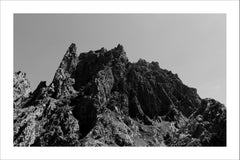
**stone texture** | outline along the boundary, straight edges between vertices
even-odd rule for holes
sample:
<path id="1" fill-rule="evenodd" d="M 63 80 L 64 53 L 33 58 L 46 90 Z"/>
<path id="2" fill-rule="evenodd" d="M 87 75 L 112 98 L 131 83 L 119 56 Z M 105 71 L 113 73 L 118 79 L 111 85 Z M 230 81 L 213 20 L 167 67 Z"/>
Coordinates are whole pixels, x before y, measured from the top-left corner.
<path id="1" fill-rule="evenodd" d="M 122 44 L 108 51 L 103 48 L 95 51 L 91 51 L 77 55 L 77 49 L 75 44 L 71 44 L 64 56 L 62 61 L 59 66 L 52 81 L 48 87 L 44 81 L 40 82 L 36 90 L 32 94 L 29 90 L 30 86 L 25 74 L 19 72 L 14 74 L 14 146 L 226 146 L 226 110 L 225 106 L 213 99 L 201 99 L 197 93 L 197 90 L 184 85 L 177 75 L 167 70 L 160 68 L 158 62 L 148 62 L 142 59 L 135 63 L 129 62 Z"/>
<path id="2" fill-rule="evenodd" d="M 13 78 L 13 85 L 14 93 L 13 97 L 14 103 L 14 107 L 18 106 L 22 101 L 24 99 L 29 96 L 29 95 L 31 91 L 30 87 L 30 83 L 26 76 L 26 73 L 24 73 L 20 71 L 19 72 L 15 72 Z"/>

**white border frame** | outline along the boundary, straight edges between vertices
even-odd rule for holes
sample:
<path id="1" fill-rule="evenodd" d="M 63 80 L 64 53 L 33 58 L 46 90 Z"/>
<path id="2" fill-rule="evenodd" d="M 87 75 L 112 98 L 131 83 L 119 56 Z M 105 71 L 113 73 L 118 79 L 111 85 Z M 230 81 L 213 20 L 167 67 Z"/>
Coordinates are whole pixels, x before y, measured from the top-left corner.
<path id="1" fill-rule="evenodd" d="M 121 159 L 209 159 L 238 159 L 239 153 L 239 47 L 239 3 L 236 1 L 68 1 L 1 1 L 1 8 L 1 118 L 1 152 L 0 154 L 2 159 L 112 159 L 116 158 Z M 13 71 L 13 13 L 223 13 L 227 14 L 227 105 L 227 147 L 125 147 L 121 148 L 117 147 L 13 147 L 13 95 L 12 91 Z"/>

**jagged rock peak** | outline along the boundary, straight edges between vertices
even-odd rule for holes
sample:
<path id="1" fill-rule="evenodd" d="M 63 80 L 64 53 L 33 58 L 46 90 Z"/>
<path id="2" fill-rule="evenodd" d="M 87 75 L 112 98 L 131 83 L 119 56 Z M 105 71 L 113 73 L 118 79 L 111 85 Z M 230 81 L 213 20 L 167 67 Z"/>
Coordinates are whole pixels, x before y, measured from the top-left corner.
<path id="1" fill-rule="evenodd" d="M 71 64 L 75 62 L 76 62 L 77 58 L 77 53 L 76 55 L 77 49 L 77 48 L 75 44 L 73 42 L 69 47 L 64 56 L 60 64 L 59 68 L 65 69 L 65 70 L 69 69 L 70 66 L 75 64 Z"/>
<path id="2" fill-rule="evenodd" d="M 118 44 L 116 48 L 117 49 L 123 51 L 124 51 L 124 49 L 123 45 L 119 44 Z"/>
<path id="3" fill-rule="evenodd" d="M 226 110 L 225 106 L 212 99 L 201 99 L 197 93 L 197 90 L 184 85 L 177 75 L 165 69 L 160 68 L 158 62 L 148 62 L 142 59 L 135 63 L 129 62 L 124 49 L 120 44 L 116 47 L 110 50 L 102 48 L 98 50 L 81 53 L 77 57 L 77 47 L 73 42 L 66 52 L 56 72 L 52 82 L 48 87 L 44 81 L 41 81 L 37 88 L 30 96 L 26 96 L 18 101 L 14 101 L 14 110 L 14 146 L 226 146 Z M 15 74 L 19 82 L 14 84 L 14 96 L 23 95 L 28 85 L 28 81 L 25 80 L 25 74 L 20 72 Z"/>
<path id="4" fill-rule="evenodd" d="M 31 91 L 30 85 L 30 81 L 27 79 L 26 74 L 26 73 L 19 71 L 17 72 L 15 72 L 13 77 L 14 93 L 14 101 L 16 101 L 21 98 L 28 96 L 28 95 Z"/>
<path id="5" fill-rule="evenodd" d="M 77 49 L 76 44 L 74 43 L 72 43 L 69 47 L 68 51 L 71 53 L 76 53 Z"/>

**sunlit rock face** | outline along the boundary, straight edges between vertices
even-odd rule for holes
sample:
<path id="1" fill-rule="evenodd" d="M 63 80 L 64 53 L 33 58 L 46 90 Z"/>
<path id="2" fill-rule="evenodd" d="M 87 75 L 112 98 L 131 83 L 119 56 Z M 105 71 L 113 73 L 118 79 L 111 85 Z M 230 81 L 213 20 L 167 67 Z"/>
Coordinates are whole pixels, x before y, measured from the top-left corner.
<path id="1" fill-rule="evenodd" d="M 47 86 L 45 81 L 41 81 L 35 91 L 30 92 L 30 84 L 26 77 L 26 73 L 18 72 L 14 73 L 14 146 L 226 146 L 226 109 L 224 105 L 212 99 L 201 99 L 197 93 L 197 90 L 184 85 L 177 75 L 165 69 L 160 68 L 158 62 L 148 62 L 142 59 L 135 63 L 129 62 L 123 46 L 119 45 L 111 50 L 101 49 L 78 54 L 76 44 L 71 44 L 63 58 L 56 72 L 52 82 Z"/>

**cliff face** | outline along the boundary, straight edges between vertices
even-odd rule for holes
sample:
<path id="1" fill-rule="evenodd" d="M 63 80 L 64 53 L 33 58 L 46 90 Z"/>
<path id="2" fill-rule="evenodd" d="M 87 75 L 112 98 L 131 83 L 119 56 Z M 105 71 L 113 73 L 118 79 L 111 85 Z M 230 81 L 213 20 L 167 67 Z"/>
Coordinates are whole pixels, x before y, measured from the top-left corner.
<path id="1" fill-rule="evenodd" d="M 75 44 L 72 44 L 67 51 L 63 58 L 51 84 L 47 87 L 46 82 L 41 82 L 33 93 L 29 91 L 29 83 L 26 79 L 24 73 L 19 72 L 14 74 L 14 146 L 226 146 L 226 109 L 224 105 L 212 99 L 201 99 L 197 93 L 197 90 L 184 85 L 177 75 L 171 72 L 160 68 L 157 62 L 147 62 L 141 59 L 136 63 L 129 62 L 125 52 L 123 46 L 119 45 L 115 48 L 108 51 L 103 48 L 99 50 L 81 54 L 77 56 Z"/>

